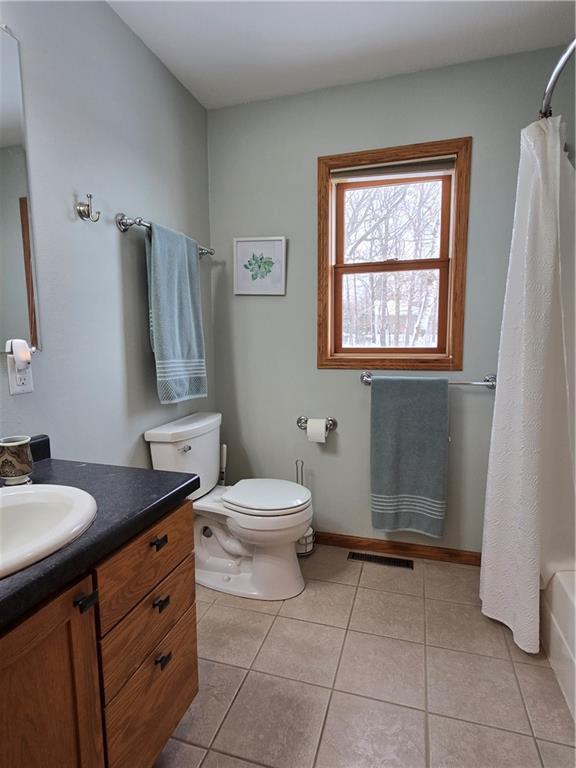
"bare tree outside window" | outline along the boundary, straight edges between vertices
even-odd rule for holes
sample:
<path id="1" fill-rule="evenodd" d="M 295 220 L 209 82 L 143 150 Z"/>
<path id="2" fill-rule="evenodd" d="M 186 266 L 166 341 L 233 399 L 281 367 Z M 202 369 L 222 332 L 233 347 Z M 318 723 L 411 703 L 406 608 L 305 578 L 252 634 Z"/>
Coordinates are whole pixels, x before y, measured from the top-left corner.
<path id="1" fill-rule="evenodd" d="M 430 181 L 347 189 L 344 194 L 344 263 L 352 264 L 440 258 L 442 187 L 440 180 Z M 342 345 L 346 347 L 375 348 L 434 348 L 438 345 L 439 273 L 435 270 L 412 270 L 379 273 L 369 272 L 343 275 Z"/>

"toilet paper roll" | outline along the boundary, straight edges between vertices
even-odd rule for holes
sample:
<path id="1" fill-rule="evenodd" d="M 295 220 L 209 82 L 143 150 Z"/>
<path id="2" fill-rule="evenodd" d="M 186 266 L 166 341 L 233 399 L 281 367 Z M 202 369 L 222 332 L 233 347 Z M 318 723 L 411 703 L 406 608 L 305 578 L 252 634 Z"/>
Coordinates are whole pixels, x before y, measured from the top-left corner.
<path id="1" fill-rule="evenodd" d="M 324 418 L 308 418 L 306 431 L 309 442 L 320 443 L 326 443 L 327 425 L 327 420 Z"/>

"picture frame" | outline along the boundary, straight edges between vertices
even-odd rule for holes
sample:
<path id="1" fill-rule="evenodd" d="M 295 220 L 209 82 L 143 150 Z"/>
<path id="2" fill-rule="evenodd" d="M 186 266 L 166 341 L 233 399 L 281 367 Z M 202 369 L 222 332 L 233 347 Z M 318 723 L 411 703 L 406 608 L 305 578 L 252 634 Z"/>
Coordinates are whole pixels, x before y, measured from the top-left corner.
<path id="1" fill-rule="evenodd" d="M 256 237 L 234 238 L 234 295 L 286 295 L 286 236 L 274 236 L 272 237 Z"/>

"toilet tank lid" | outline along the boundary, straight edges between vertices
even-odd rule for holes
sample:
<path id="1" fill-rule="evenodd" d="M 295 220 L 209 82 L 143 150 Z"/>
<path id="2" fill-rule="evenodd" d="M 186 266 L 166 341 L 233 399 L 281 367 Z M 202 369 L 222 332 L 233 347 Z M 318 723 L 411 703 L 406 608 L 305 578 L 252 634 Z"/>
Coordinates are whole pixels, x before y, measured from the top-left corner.
<path id="1" fill-rule="evenodd" d="M 145 440 L 149 442 L 177 442 L 196 437 L 219 428 L 221 421 L 221 413 L 198 412 L 148 430 L 144 434 Z"/>

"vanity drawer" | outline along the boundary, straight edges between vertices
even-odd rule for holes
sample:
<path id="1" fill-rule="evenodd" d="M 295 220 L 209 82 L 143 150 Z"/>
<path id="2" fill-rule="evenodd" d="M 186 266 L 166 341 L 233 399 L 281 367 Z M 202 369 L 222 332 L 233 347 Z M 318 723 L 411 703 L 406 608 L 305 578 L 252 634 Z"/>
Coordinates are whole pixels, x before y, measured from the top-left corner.
<path id="1" fill-rule="evenodd" d="M 183 560 L 193 552 L 193 515 L 191 502 L 185 502 L 175 511 L 156 523 L 123 547 L 120 551 L 113 555 L 96 567 L 96 576 L 99 593 L 100 636 L 104 635 L 167 575 Z"/>
<path id="2" fill-rule="evenodd" d="M 195 583 L 194 556 L 187 558 L 158 585 L 119 623 L 101 640 L 101 652 L 104 696 L 106 704 L 110 701 L 158 643 L 194 603 Z"/>
<path id="3" fill-rule="evenodd" d="M 196 613 L 194 604 L 158 645 L 120 692 L 105 709 L 109 768 L 150 768 L 198 691 L 197 655 L 196 650 Z"/>

